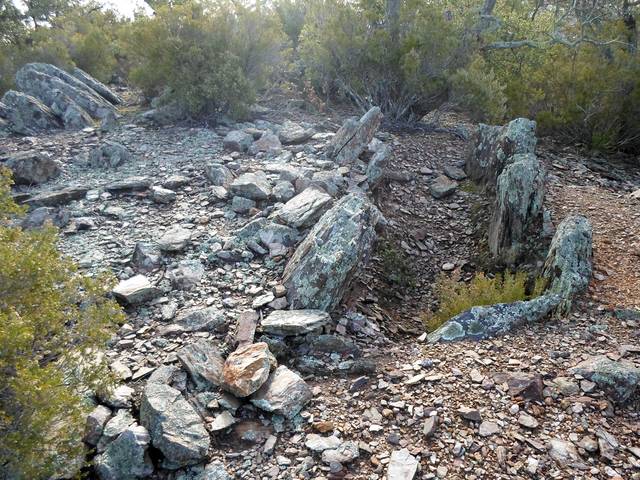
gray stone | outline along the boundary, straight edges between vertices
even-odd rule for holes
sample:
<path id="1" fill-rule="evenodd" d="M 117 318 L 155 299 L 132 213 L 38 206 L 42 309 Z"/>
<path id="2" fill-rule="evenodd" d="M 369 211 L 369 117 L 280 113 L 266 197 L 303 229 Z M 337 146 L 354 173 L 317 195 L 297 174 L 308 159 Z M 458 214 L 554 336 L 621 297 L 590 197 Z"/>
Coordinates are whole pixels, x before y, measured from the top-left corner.
<path id="1" fill-rule="evenodd" d="M 181 260 L 175 267 L 168 269 L 167 274 L 173 288 L 179 290 L 190 290 L 197 286 L 200 282 L 205 273 L 204 266 L 199 260 L 195 259 L 191 260 Z"/>
<path id="2" fill-rule="evenodd" d="M 223 370 L 224 388 L 231 393 L 240 398 L 247 397 L 257 391 L 267 380 L 272 369 L 277 366 L 277 362 L 274 356 L 270 352 L 267 344 L 263 342 L 257 343 L 240 347 L 229 355 L 224 364 Z"/>
<path id="3" fill-rule="evenodd" d="M 324 214 L 297 249 L 285 268 L 283 279 L 283 283 L 287 288 L 287 298 L 292 309 L 317 309 L 329 311 L 337 306 L 354 276 L 367 262 L 376 238 L 375 227 L 381 217 L 376 207 L 372 205 L 366 197 L 355 194 L 351 194 L 342 198 L 329 210 Z"/>
<path id="4" fill-rule="evenodd" d="M 466 172 L 470 179 L 479 184 L 489 191 L 495 191 L 497 179 L 506 165 L 511 162 L 513 156 L 519 154 L 533 154 L 538 140 L 535 135 L 536 122 L 523 118 L 518 118 L 503 126 L 492 126 L 480 124 L 477 130 L 470 140 L 470 148 L 465 167 Z"/>
<path id="5" fill-rule="evenodd" d="M 548 443 L 548 452 L 550 457 L 561 467 L 576 466 L 582 465 L 577 449 L 573 443 L 557 438 L 551 438 Z"/>
<path id="6" fill-rule="evenodd" d="M 353 163 L 367 147 L 373 138 L 382 120 L 383 116 L 379 107 L 372 107 L 358 122 L 354 119 L 348 119 L 338 131 L 329 144 L 326 152 L 328 157 L 335 160 L 338 165 L 347 165 Z"/>
<path id="7" fill-rule="evenodd" d="M 287 202 L 295 196 L 295 189 L 291 182 L 285 180 L 281 180 L 273 187 L 272 191 L 272 195 L 275 200 L 281 202 Z"/>
<path id="8" fill-rule="evenodd" d="M 40 184 L 52 179 L 56 178 L 60 175 L 61 171 L 60 165 L 54 160 L 35 151 L 29 151 L 27 152 L 19 152 L 4 158 L 0 159 L 2 165 L 11 170 L 13 181 L 18 185 L 25 185 Z"/>
<path id="9" fill-rule="evenodd" d="M 230 132 L 223 138 L 223 144 L 226 149 L 239 152 L 247 152 L 253 141 L 253 136 L 240 130 L 235 130 Z"/>
<path id="10" fill-rule="evenodd" d="M 21 221 L 21 228 L 26 229 L 41 228 L 45 223 L 49 222 L 58 228 L 62 228 L 69 223 L 70 218 L 68 210 L 61 208 L 58 209 L 50 207 L 39 207 L 29 212 L 25 218 Z"/>
<path id="11" fill-rule="evenodd" d="M 151 187 L 153 182 L 151 178 L 142 176 L 132 176 L 118 181 L 107 184 L 104 189 L 112 193 L 123 193 L 135 191 L 144 191 Z"/>
<path id="12" fill-rule="evenodd" d="M 544 195 L 544 172 L 540 163 L 534 154 L 523 155 L 519 154 L 513 156 L 510 164 L 505 167 L 497 179 L 496 198 L 492 218 L 489 225 L 488 240 L 489 248 L 494 257 L 507 264 L 512 264 L 518 261 L 527 251 L 526 245 L 529 238 L 538 238 L 533 229 L 539 226 L 542 218 Z"/>
<path id="13" fill-rule="evenodd" d="M 271 374 L 265 384 L 255 393 L 251 399 L 251 403 L 263 410 L 292 418 L 299 413 L 307 402 L 311 400 L 312 394 L 310 389 L 304 380 L 297 374 L 290 370 L 286 367 L 281 365 Z"/>
<path id="14" fill-rule="evenodd" d="M 177 357 L 189 374 L 193 381 L 200 390 L 208 390 L 223 385 L 223 373 L 224 359 L 217 348 L 213 344 L 210 340 L 201 339 L 185 346 L 177 353 Z"/>
<path id="15" fill-rule="evenodd" d="M 177 194 L 173 191 L 159 186 L 153 186 L 151 189 L 151 198 L 155 203 L 162 204 L 169 204 L 175 202 L 177 198 Z"/>
<path id="16" fill-rule="evenodd" d="M 571 369 L 571 373 L 580 375 L 585 378 L 595 383 L 615 402 L 621 404 L 625 404 L 637 396 L 638 388 L 640 385 L 640 369 L 631 362 L 623 359 L 616 361 L 612 360 L 604 355 L 590 357 L 583 361 Z"/>
<path id="17" fill-rule="evenodd" d="M 339 447 L 342 442 L 338 437 L 332 435 L 327 437 L 312 433 L 307 435 L 305 442 L 305 446 L 309 449 L 314 452 L 322 452 L 329 449 L 335 449 Z"/>
<path id="18" fill-rule="evenodd" d="M 84 198 L 89 188 L 81 186 L 70 186 L 62 189 L 45 192 L 42 193 L 30 198 L 27 202 L 30 206 L 48 206 L 52 207 L 67 204 L 74 200 L 78 200 Z"/>
<path id="19" fill-rule="evenodd" d="M 262 320 L 261 325 L 262 330 L 267 333 L 282 336 L 301 335 L 313 332 L 325 326 L 330 320 L 329 314 L 322 310 L 277 310 L 270 313 L 267 317 Z"/>
<path id="20" fill-rule="evenodd" d="M 179 252 L 185 249 L 190 244 L 192 235 L 191 231 L 184 228 L 178 225 L 172 227 L 163 234 L 158 241 L 159 248 L 165 252 Z"/>
<path id="21" fill-rule="evenodd" d="M 297 230 L 287 226 L 275 223 L 264 218 L 258 218 L 249 222 L 245 226 L 234 232 L 234 237 L 231 243 L 232 247 L 242 248 L 252 241 L 266 245 L 279 244 L 287 246 L 291 246 L 295 244 L 299 237 Z"/>
<path id="22" fill-rule="evenodd" d="M 259 171 L 254 173 L 244 173 L 237 178 L 230 184 L 229 189 L 232 194 L 258 201 L 268 199 L 271 193 L 271 186 L 264 172 Z"/>
<path id="23" fill-rule="evenodd" d="M 402 448 L 404 449 L 394 451 L 391 455 L 387 472 L 387 480 L 412 480 L 416 474 L 419 462 L 416 457 L 410 454 L 409 450 Z"/>
<path id="24" fill-rule="evenodd" d="M 153 465 L 147 452 L 150 440 L 149 433 L 144 427 L 134 424 L 121 433 L 118 438 L 109 444 L 104 453 L 95 458 L 96 472 L 100 480 L 134 480 L 147 477 L 153 473 Z"/>
<path id="25" fill-rule="evenodd" d="M 114 105 L 118 105 L 123 103 L 122 99 L 108 87 L 84 71 L 79 68 L 75 67 L 72 72 L 73 76 L 82 82 L 101 96 Z"/>
<path id="26" fill-rule="evenodd" d="M 271 154 L 278 154 L 282 149 L 282 145 L 279 137 L 271 132 L 267 131 L 268 132 L 264 132 L 258 140 L 254 141 L 249 150 L 250 154 L 255 154 L 259 152 L 265 152 Z"/>
<path id="27" fill-rule="evenodd" d="M 104 452 L 109 443 L 115 439 L 130 426 L 134 424 L 135 420 L 128 409 L 121 409 L 117 411 L 116 415 L 109 419 L 102 429 L 102 434 L 97 445 L 97 452 Z"/>
<path id="28" fill-rule="evenodd" d="M 221 413 L 215 417 L 214 421 L 209 426 L 210 430 L 215 432 L 225 430 L 230 427 L 237 422 L 237 419 L 233 417 L 233 416 L 230 412 L 225 410 Z"/>
<path id="29" fill-rule="evenodd" d="M 113 292 L 114 296 L 119 300 L 131 305 L 138 305 L 154 298 L 160 294 L 160 290 L 152 285 L 147 277 L 143 275 L 137 275 L 126 280 L 121 281 L 114 289 Z"/>
<path id="30" fill-rule="evenodd" d="M 562 297 L 562 302 L 558 308 L 558 313 L 566 313 L 570 310 L 573 298 L 587 289 L 592 273 L 592 227 L 586 217 L 577 215 L 565 218 L 558 227 L 551 243 L 542 274 L 549 282 L 547 290 Z"/>
<path id="31" fill-rule="evenodd" d="M 33 135 L 54 129 L 61 128 L 61 123 L 50 108 L 37 99 L 27 94 L 9 90 L 4 95 L 1 101 L 3 114 L 11 131 L 17 134 L 26 135 Z"/>
<path id="32" fill-rule="evenodd" d="M 432 196 L 437 199 L 441 199 L 447 197 L 451 195 L 455 192 L 458 187 L 458 183 L 452 180 L 445 176 L 439 176 L 430 184 L 429 189 Z"/>
<path id="33" fill-rule="evenodd" d="M 367 180 L 371 189 L 375 189 L 379 185 L 383 178 L 384 170 L 388 163 L 392 150 L 387 144 L 383 144 L 378 148 L 369 161 L 366 171 Z"/>
<path id="34" fill-rule="evenodd" d="M 84 442 L 92 446 L 96 446 L 103 432 L 104 426 L 108 422 L 112 415 L 112 411 L 108 408 L 102 405 L 97 405 L 87 417 L 83 439 Z"/>
<path id="35" fill-rule="evenodd" d="M 167 179 L 163 181 L 162 185 L 163 187 L 174 191 L 180 188 L 187 186 L 191 181 L 189 177 L 182 175 L 170 175 Z"/>
<path id="36" fill-rule="evenodd" d="M 221 164 L 217 163 L 208 164 L 205 168 L 205 174 L 207 178 L 208 178 L 212 185 L 217 186 L 228 187 L 235 178 L 232 172 L 225 166 Z"/>
<path id="37" fill-rule="evenodd" d="M 191 405 L 184 399 L 179 391 L 167 385 L 152 383 L 146 386 L 142 396 L 140 411 L 140 421 L 149 431 L 152 445 L 162 452 L 166 460 L 162 465 L 166 468 L 174 469 L 184 466 L 198 463 L 206 458 L 210 444 L 210 439 L 202 419 Z"/>
<path id="38" fill-rule="evenodd" d="M 467 178 L 466 172 L 460 168 L 456 166 L 452 165 L 446 165 L 443 169 L 444 174 L 451 179 L 457 181 L 461 181 Z"/>
<path id="39" fill-rule="evenodd" d="M 149 272 L 159 268 L 162 264 L 162 257 L 160 251 L 154 244 L 142 242 L 137 242 L 134 248 L 130 262 L 131 266 L 135 269 L 142 272 Z"/>
<path id="40" fill-rule="evenodd" d="M 48 104 L 54 114 L 60 118 L 63 124 L 66 129 L 81 129 L 93 125 L 93 121 L 90 115 L 77 104 L 74 100 L 61 90 L 55 89 L 50 94 Z"/>
<path id="41" fill-rule="evenodd" d="M 284 223 L 294 228 L 301 228 L 313 225 L 331 205 L 332 201 L 332 197 L 319 188 L 309 187 L 302 192 L 291 199 L 281 208 L 276 213 L 276 217 Z"/>
<path id="42" fill-rule="evenodd" d="M 252 209 L 256 207 L 256 202 L 248 198 L 243 197 L 239 196 L 234 196 L 231 203 L 231 210 L 237 213 L 242 214 L 249 212 Z"/>
<path id="43" fill-rule="evenodd" d="M 496 304 L 488 306 L 476 306 L 454 317 L 429 335 L 427 340 L 431 343 L 465 340 L 479 340 L 506 334 L 519 326 L 538 321 L 554 310 L 559 304 L 561 300 L 558 295 L 548 294 L 528 301 L 520 301 L 508 304 Z"/>
<path id="44" fill-rule="evenodd" d="M 487 421 L 483 421 L 479 427 L 479 433 L 481 437 L 488 437 L 500 433 L 501 429 L 495 422 Z"/>
<path id="45" fill-rule="evenodd" d="M 351 462 L 359 457 L 359 449 L 356 443 L 352 441 L 345 441 L 340 446 L 335 449 L 331 449 L 323 451 L 322 456 L 322 461 L 327 464 L 336 463 L 342 464 Z"/>
<path id="46" fill-rule="evenodd" d="M 107 140 L 101 145 L 92 150 L 90 154 L 89 162 L 92 167 L 101 168 L 115 168 L 124 164 L 125 163 L 130 161 L 131 156 L 126 147 L 116 142 Z"/>
<path id="47" fill-rule="evenodd" d="M 182 331 L 188 332 L 203 331 L 213 331 L 218 329 L 227 323 L 224 314 L 215 307 L 207 307 L 203 308 L 194 309 L 181 313 L 175 321 Z"/>
<path id="48" fill-rule="evenodd" d="M 284 144 L 298 144 L 303 143 L 310 139 L 315 134 L 315 130 L 312 128 L 306 128 L 296 123 L 287 120 L 281 127 L 278 133 L 280 141 Z"/>

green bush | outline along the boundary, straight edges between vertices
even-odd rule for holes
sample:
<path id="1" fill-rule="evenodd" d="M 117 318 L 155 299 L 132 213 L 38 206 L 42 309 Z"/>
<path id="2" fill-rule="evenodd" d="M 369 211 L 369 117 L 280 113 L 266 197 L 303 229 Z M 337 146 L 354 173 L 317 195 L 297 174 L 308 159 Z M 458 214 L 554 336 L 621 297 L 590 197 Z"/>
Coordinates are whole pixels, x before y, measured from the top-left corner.
<path id="1" fill-rule="evenodd" d="M 545 280 L 541 278 L 531 281 L 526 273 L 522 272 L 512 273 L 508 271 L 489 277 L 482 273 L 477 274 L 469 283 L 461 282 L 455 278 L 443 275 L 439 277 L 435 285 L 435 292 L 437 296 L 439 305 L 437 311 L 426 313 L 423 318 L 424 323 L 428 331 L 434 331 L 451 318 L 475 306 L 482 306 L 500 303 L 507 303 L 534 298 L 542 294 L 546 286 Z"/>
<path id="2" fill-rule="evenodd" d="M 81 441 L 87 405 L 84 399 L 89 393 L 109 388 L 110 382 L 106 364 L 100 360 L 99 350 L 111 335 L 114 326 L 124 319 L 119 305 L 103 296 L 112 284 L 111 278 L 104 276 L 92 279 L 79 275 L 74 264 L 58 252 L 56 231 L 53 227 L 26 231 L 12 225 L 11 218 L 21 210 L 11 201 L 7 171 L 0 171 L 0 301 L 0 439 L 0 464 L 3 470 L 2 478 L 21 479 L 47 478 L 56 474 L 82 463 L 83 446 Z"/>

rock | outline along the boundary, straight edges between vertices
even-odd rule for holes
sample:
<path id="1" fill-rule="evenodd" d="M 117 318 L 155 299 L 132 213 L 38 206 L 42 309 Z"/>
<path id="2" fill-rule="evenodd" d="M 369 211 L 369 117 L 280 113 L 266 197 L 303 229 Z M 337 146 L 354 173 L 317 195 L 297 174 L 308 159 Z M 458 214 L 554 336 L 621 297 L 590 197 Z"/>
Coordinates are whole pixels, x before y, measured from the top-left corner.
<path id="1" fill-rule="evenodd" d="M 109 112 L 101 119 L 100 126 L 100 131 L 107 133 L 116 129 L 118 125 L 118 116 L 113 112 Z"/>
<path id="2" fill-rule="evenodd" d="M 392 150 L 388 145 L 384 144 L 377 150 L 369 161 L 365 174 L 370 188 L 372 190 L 378 187 L 383 178 L 384 170 L 387 166 Z"/>
<path id="3" fill-rule="evenodd" d="M 458 183 L 446 177 L 441 175 L 436 178 L 433 183 L 430 184 L 429 189 L 432 196 L 437 199 L 441 199 L 447 197 L 451 195 L 455 192 L 458 187 Z"/>
<path id="4" fill-rule="evenodd" d="M 423 425 L 423 433 L 426 438 L 430 438 L 434 436 L 437 428 L 437 416 L 433 415 L 428 417 L 425 421 Z"/>
<path id="5" fill-rule="evenodd" d="M 61 128 L 61 123 L 50 108 L 35 98 L 29 95 L 11 90 L 9 90 L 4 95 L 0 101 L 3 114 L 8 124 L 9 129 L 16 134 L 27 135 L 33 135 L 54 129 Z"/>
<path id="6" fill-rule="evenodd" d="M 514 155 L 523 154 L 533 154 L 538 140 L 535 135 L 536 122 L 523 118 L 518 118 L 503 126 L 492 126 L 480 124 L 477 130 L 470 140 L 470 150 L 466 161 L 465 170 L 470 179 L 479 184 L 489 191 L 495 191 L 497 179 L 506 165 L 512 161 Z"/>
<path id="7" fill-rule="evenodd" d="M 115 439 L 130 426 L 134 424 L 135 420 L 128 409 L 121 409 L 117 411 L 116 415 L 109 419 L 108 421 L 104 426 L 101 436 L 97 445 L 97 452 L 104 452 L 109 443 Z"/>
<path id="8" fill-rule="evenodd" d="M 225 166 L 221 164 L 217 163 L 213 163 L 205 166 L 205 174 L 213 186 L 219 186 L 228 187 L 233 181 L 235 177 L 231 171 Z"/>
<path id="9" fill-rule="evenodd" d="M 305 442 L 306 447 L 314 452 L 322 452 L 329 449 L 335 449 L 339 447 L 342 442 L 338 437 L 332 435 L 327 437 L 312 433 L 307 435 Z"/>
<path id="10" fill-rule="evenodd" d="M 575 446 L 570 442 L 557 438 L 552 438 L 548 443 L 548 450 L 549 456 L 561 466 L 561 467 L 574 466 L 581 464 L 578 452 Z"/>
<path id="11" fill-rule="evenodd" d="M 105 424 L 108 422 L 112 415 L 112 411 L 108 408 L 102 405 L 97 405 L 87 417 L 83 439 L 84 442 L 92 446 L 96 446 L 102 434 Z"/>
<path id="12" fill-rule="evenodd" d="M 224 359 L 217 348 L 208 340 L 200 339 L 183 347 L 177 354 L 177 357 L 189 374 L 193 381 L 200 390 L 208 390 L 223 384 L 223 373 Z"/>
<path id="13" fill-rule="evenodd" d="M 382 120 L 383 116 L 379 107 L 372 107 L 358 122 L 354 119 L 348 119 L 338 131 L 329 144 L 326 152 L 328 157 L 334 160 L 339 165 L 348 165 L 353 163 L 367 147 L 373 138 Z"/>
<path id="14" fill-rule="evenodd" d="M 256 392 L 267 380 L 272 369 L 278 365 L 275 357 L 270 353 L 267 343 L 261 342 L 240 347 L 235 351 L 229 355 L 224 364 L 223 370 L 224 388 L 236 396 L 241 398 L 246 397 Z"/>
<path id="15" fill-rule="evenodd" d="M 312 397 L 311 391 L 304 380 L 298 375 L 286 367 L 281 365 L 271 374 L 265 384 L 255 393 L 251 399 L 251 403 L 263 410 L 292 418 L 301 411 L 304 406 Z"/>
<path id="16" fill-rule="evenodd" d="M 330 206 L 332 202 L 332 197 L 319 188 L 309 187 L 302 192 L 291 199 L 276 213 L 276 217 L 284 223 L 294 228 L 302 228 L 312 226 L 325 212 Z"/>
<path id="17" fill-rule="evenodd" d="M 387 472 L 387 480 L 412 480 L 416 474 L 419 462 L 418 462 L 417 458 L 410 454 L 409 450 L 403 447 L 403 449 L 392 452 Z"/>
<path id="18" fill-rule="evenodd" d="M 179 252 L 185 249 L 190 244 L 192 235 L 191 231 L 179 226 L 173 226 L 162 235 L 158 241 L 159 248 L 165 252 Z"/>
<path id="19" fill-rule="evenodd" d="M 119 181 L 113 182 L 103 187 L 109 192 L 117 194 L 135 191 L 145 191 L 152 185 L 153 181 L 149 177 L 139 176 L 132 176 Z"/>
<path id="20" fill-rule="evenodd" d="M 113 408 L 128 408 L 131 406 L 134 390 L 130 387 L 126 385 L 121 385 L 101 396 L 102 402 L 109 406 Z"/>
<path id="21" fill-rule="evenodd" d="M 286 121 L 281 127 L 278 133 L 280 142 L 285 145 L 292 144 L 298 144 L 303 143 L 310 139 L 315 134 L 315 130 L 312 128 L 305 128 L 295 122 Z"/>
<path id="22" fill-rule="evenodd" d="M 131 266 L 138 271 L 146 272 L 150 272 L 159 268 L 162 264 L 162 258 L 160 250 L 153 244 L 142 242 L 137 242 L 134 248 L 130 262 Z"/>
<path id="23" fill-rule="evenodd" d="M 166 468 L 173 469 L 188 465 L 199 463 L 206 458 L 210 444 L 209 435 L 201 418 L 191 405 L 184 399 L 179 391 L 167 385 L 152 383 L 146 386 L 143 393 L 140 409 L 140 421 L 149 431 L 152 445 L 162 452 L 166 460 L 162 465 Z"/>
<path id="24" fill-rule="evenodd" d="M 431 343 L 455 341 L 466 339 L 478 340 L 506 334 L 519 326 L 529 323 L 533 323 L 543 318 L 557 307 L 561 301 L 558 295 L 549 294 L 527 301 L 520 301 L 509 304 L 498 304 L 474 307 L 454 317 L 429 335 L 427 340 Z"/>
<path id="25" fill-rule="evenodd" d="M 569 216 L 563 220 L 557 229 L 550 246 L 544 266 L 542 274 L 549 282 L 547 290 L 560 296 L 562 301 L 558 308 L 559 313 L 565 313 L 569 311 L 574 296 L 585 291 L 588 286 L 592 273 L 592 226 L 585 216 Z"/>
<path id="26" fill-rule="evenodd" d="M 77 104 L 74 100 L 61 90 L 55 89 L 50 94 L 47 105 L 51 108 L 52 112 L 61 119 L 63 124 L 66 129 L 80 129 L 91 126 L 93 123 L 91 116 Z"/>
<path id="27" fill-rule="evenodd" d="M 272 190 L 272 195 L 275 200 L 279 202 L 287 202 L 292 199 L 295 195 L 295 189 L 293 185 L 288 181 L 282 180 L 275 184 Z"/>
<path id="28" fill-rule="evenodd" d="M 181 260 L 175 267 L 171 268 L 167 271 L 167 276 L 171 282 L 172 288 L 179 290 L 190 290 L 197 286 L 200 282 L 205 273 L 204 267 L 200 260 L 194 259 L 196 260 Z"/>
<path id="29" fill-rule="evenodd" d="M 224 315 L 221 311 L 214 307 L 194 309 L 181 313 L 178 317 L 175 322 L 183 332 L 210 331 L 218 330 L 222 326 L 226 324 L 226 320 Z"/>
<path id="30" fill-rule="evenodd" d="M 539 374 L 535 374 L 523 372 L 509 372 L 505 373 L 498 373 L 492 376 L 496 384 L 507 384 L 508 388 L 508 393 L 513 397 L 521 397 L 527 400 L 539 401 L 543 401 L 543 383 L 542 378 Z"/>
<path id="31" fill-rule="evenodd" d="M 539 161 L 533 153 L 526 155 L 513 155 L 510 164 L 505 167 L 497 179 L 496 198 L 492 217 L 489 226 L 488 243 L 491 254 L 505 264 L 515 264 L 527 251 L 527 239 L 537 238 L 535 228 L 541 226 L 544 197 L 544 172 Z"/>
<path id="32" fill-rule="evenodd" d="M 151 198 L 155 203 L 162 204 L 169 204 L 175 202 L 177 198 L 177 194 L 173 191 L 162 187 L 156 186 L 151 187 Z"/>
<path id="33" fill-rule="evenodd" d="M 27 203 L 31 206 L 48 206 L 52 207 L 67 204 L 74 200 L 78 200 L 84 198 L 89 189 L 87 187 L 79 186 L 72 186 L 57 190 L 41 193 L 27 200 Z"/>
<path id="34" fill-rule="evenodd" d="M 122 99 L 115 93 L 105 85 L 84 71 L 79 68 L 75 67 L 71 74 L 112 104 L 117 105 L 123 103 Z"/>
<path id="35" fill-rule="evenodd" d="M 225 430 L 230 427 L 237 422 L 237 419 L 233 417 L 231 413 L 225 410 L 220 414 L 216 416 L 214 420 L 210 425 L 210 430 L 215 432 Z"/>
<path id="36" fill-rule="evenodd" d="M 229 189 L 232 194 L 258 201 L 268 199 L 271 193 L 271 186 L 264 172 L 257 172 L 255 173 L 244 173 L 237 178 L 230 184 Z"/>
<path id="37" fill-rule="evenodd" d="M 163 181 L 162 186 L 167 189 L 174 190 L 174 191 L 180 188 L 187 186 L 191 181 L 189 177 L 182 175 L 171 175 Z"/>
<path id="38" fill-rule="evenodd" d="M 90 154 L 89 161 L 90 165 L 95 168 L 115 168 L 131 160 L 131 156 L 128 150 L 122 145 L 113 141 L 106 141 L 101 145 L 92 150 Z"/>
<path id="39" fill-rule="evenodd" d="M 443 169 L 444 174 L 451 179 L 457 181 L 461 181 L 467 178 L 466 173 L 461 168 L 451 165 L 446 165 Z"/>
<path id="40" fill-rule="evenodd" d="M 235 130 L 230 132 L 223 138 L 223 145 L 226 149 L 239 152 L 247 152 L 249 148 L 253 142 L 253 138 L 251 135 L 240 130 Z"/>
<path id="41" fill-rule="evenodd" d="M 113 293 L 116 298 L 129 305 L 138 305 L 154 298 L 160 294 L 159 289 L 153 286 L 145 275 L 138 275 L 122 281 L 114 288 Z"/>
<path id="42" fill-rule="evenodd" d="M 604 355 L 593 356 L 581 362 L 570 370 L 571 373 L 579 375 L 595 383 L 615 402 L 621 404 L 625 404 L 637 396 L 638 390 L 640 383 L 640 368 L 636 367 L 632 362 L 622 359 L 615 361 Z"/>
<path id="43" fill-rule="evenodd" d="M 265 152 L 271 154 L 275 154 L 279 153 L 282 149 L 282 145 L 280 140 L 278 136 L 268 131 L 264 132 L 258 140 L 254 141 L 249 150 L 250 153 L 255 154 L 259 152 Z"/>
<path id="44" fill-rule="evenodd" d="M 518 423 L 522 426 L 528 429 L 533 429 L 537 428 L 539 424 L 537 420 L 533 417 L 523 412 L 521 412 L 518 418 Z"/>
<path id="45" fill-rule="evenodd" d="M 26 217 L 22 221 L 20 226 L 24 229 L 29 229 L 40 228 L 48 222 L 59 228 L 65 227 L 69 223 L 70 219 L 68 210 L 61 208 L 58 209 L 50 207 L 39 207 L 29 212 Z"/>
<path id="46" fill-rule="evenodd" d="M 329 314 L 321 310 L 277 310 L 270 313 L 267 317 L 262 320 L 261 325 L 262 330 L 267 333 L 284 336 L 297 335 L 301 335 L 315 331 L 321 328 L 329 322 L 330 318 Z"/>
<path id="47" fill-rule="evenodd" d="M 476 422 L 481 422 L 482 418 L 480 412 L 476 409 L 471 408 L 469 407 L 463 406 L 458 409 L 458 414 L 464 419 Z"/>
<path id="48" fill-rule="evenodd" d="M 237 343 L 237 347 L 245 346 L 253 343 L 255 332 L 259 318 L 259 315 L 253 310 L 241 312 L 239 317 L 235 335 L 235 339 Z"/>
<path id="49" fill-rule="evenodd" d="M 30 185 L 43 183 L 58 177 L 61 173 L 61 169 L 58 162 L 35 151 L 30 151 L 26 152 L 19 152 L 4 158 L 0 159 L 2 165 L 11 170 L 13 180 L 16 185 Z"/>
<path id="50" fill-rule="evenodd" d="M 256 202 L 247 198 L 242 197 L 238 196 L 234 196 L 231 203 L 231 210 L 237 213 L 243 214 L 249 212 L 256 207 Z"/>
<path id="51" fill-rule="evenodd" d="M 488 437 L 500 433 L 501 431 L 500 427 L 494 422 L 488 421 L 483 421 L 479 427 L 479 433 L 481 437 Z"/>
<path id="52" fill-rule="evenodd" d="M 356 443 L 351 441 L 345 441 L 340 446 L 335 449 L 326 450 L 322 452 L 322 461 L 327 464 L 336 463 L 342 464 L 351 462 L 359 457 L 359 449 Z"/>
<path id="53" fill-rule="evenodd" d="M 142 426 L 134 424 L 121 433 L 116 440 L 110 443 L 102 454 L 96 457 L 95 464 L 95 469 L 100 480 L 133 480 L 147 477 L 153 473 L 153 465 L 147 452 L 150 440 L 149 432 Z"/>
<path id="54" fill-rule="evenodd" d="M 376 238 L 375 227 L 381 217 L 380 213 L 364 196 L 349 194 L 341 199 L 329 210 L 321 218 L 298 247 L 286 266 L 282 283 L 287 287 L 287 298 L 292 309 L 317 309 L 330 311 L 340 302 L 350 282 L 359 269 L 367 262 Z"/>

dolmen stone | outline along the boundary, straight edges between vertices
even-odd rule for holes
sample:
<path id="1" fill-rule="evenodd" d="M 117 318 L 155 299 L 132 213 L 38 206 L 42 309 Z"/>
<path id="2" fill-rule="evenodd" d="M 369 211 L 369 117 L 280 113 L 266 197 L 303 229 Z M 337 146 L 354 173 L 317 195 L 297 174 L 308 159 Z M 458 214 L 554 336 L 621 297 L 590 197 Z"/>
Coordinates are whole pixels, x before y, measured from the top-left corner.
<path id="1" fill-rule="evenodd" d="M 247 397 L 256 392 L 267 380 L 272 369 L 277 366 L 277 362 L 275 358 L 271 353 L 267 344 L 263 342 L 253 344 L 244 346 L 237 349 L 228 356 L 224 364 L 223 370 L 224 388 L 231 393 L 238 397 L 242 398 Z"/>
<path id="2" fill-rule="evenodd" d="M 251 403 L 263 410 L 281 415 L 287 418 L 294 418 L 312 398 L 312 392 L 304 380 L 297 374 L 286 367 L 281 365 L 271 374 L 266 382 L 251 398 Z"/>
<path id="3" fill-rule="evenodd" d="M 303 335 L 318 330 L 327 324 L 330 320 L 329 314 L 322 310 L 275 310 L 262 320 L 261 325 L 262 330 L 266 333 L 283 336 Z"/>
<path id="4" fill-rule="evenodd" d="M 383 115 L 379 107 L 373 107 L 364 115 L 358 120 L 352 118 L 347 120 L 332 139 L 329 144 L 326 151 L 327 156 L 332 159 L 339 165 L 348 165 L 353 163 L 364 151 L 373 138 L 381 123 Z"/>
<path id="5" fill-rule="evenodd" d="M 350 194 L 343 197 L 329 210 L 324 214 L 300 244 L 284 269 L 283 283 L 287 289 L 287 298 L 292 309 L 316 309 L 329 311 L 336 307 L 342 299 L 348 285 L 358 271 L 367 261 L 377 237 L 375 228 L 381 217 L 380 212 L 364 195 Z"/>

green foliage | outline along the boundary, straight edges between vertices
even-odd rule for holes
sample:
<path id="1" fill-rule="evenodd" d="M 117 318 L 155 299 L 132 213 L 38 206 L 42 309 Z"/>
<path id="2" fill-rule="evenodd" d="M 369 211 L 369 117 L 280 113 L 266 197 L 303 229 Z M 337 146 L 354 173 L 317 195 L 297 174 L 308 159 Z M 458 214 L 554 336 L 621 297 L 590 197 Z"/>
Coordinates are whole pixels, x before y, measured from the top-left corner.
<path id="1" fill-rule="evenodd" d="M 467 283 L 459 281 L 455 278 L 443 275 L 438 278 L 435 288 L 439 304 L 438 310 L 434 312 L 429 312 L 424 315 L 423 320 L 428 331 L 434 331 L 449 319 L 475 306 L 482 306 L 500 303 L 509 303 L 534 298 L 541 295 L 547 285 L 543 278 L 537 278 L 533 283 L 525 272 L 519 272 L 513 273 L 506 271 L 490 277 L 480 273 Z"/>
<path id="2" fill-rule="evenodd" d="M 124 319 L 118 304 L 103 296 L 113 283 L 107 275 L 92 279 L 78 275 L 75 265 L 57 252 L 57 231 L 52 227 L 26 232 L 11 224 L 10 218 L 21 210 L 11 201 L 9 189 L 10 183 L 8 172 L 3 170 L 0 174 L 0 313 L 0 451 L 0 463 L 7 478 L 18 479 L 46 478 L 76 464 L 83 448 L 80 439 L 83 431 L 86 405 L 83 399 L 88 393 L 110 387 L 110 380 L 105 363 L 100 360 L 99 350 L 110 336 L 114 326 Z"/>
<path id="3" fill-rule="evenodd" d="M 383 241 L 379 243 L 377 253 L 381 260 L 381 264 L 384 275 L 390 284 L 403 288 L 410 288 L 415 286 L 415 273 L 412 268 L 410 263 L 405 254 L 398 250 L 398 248 L 388 241 Z"/>

